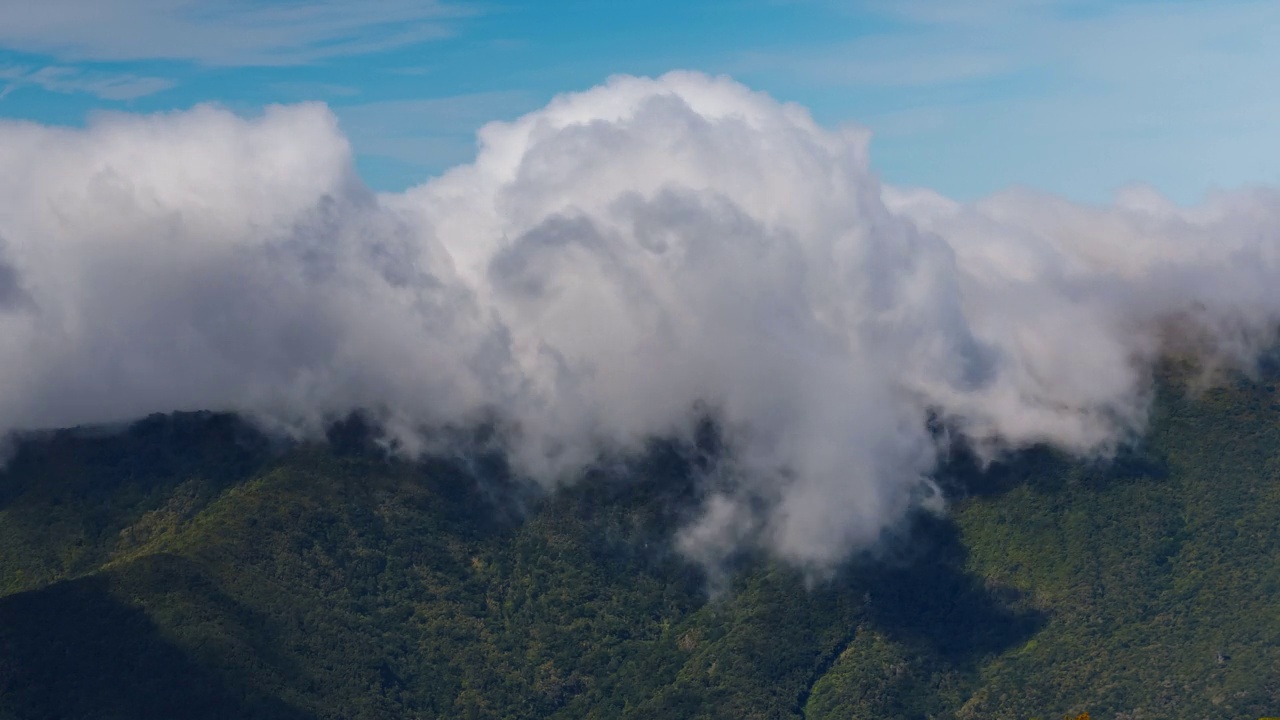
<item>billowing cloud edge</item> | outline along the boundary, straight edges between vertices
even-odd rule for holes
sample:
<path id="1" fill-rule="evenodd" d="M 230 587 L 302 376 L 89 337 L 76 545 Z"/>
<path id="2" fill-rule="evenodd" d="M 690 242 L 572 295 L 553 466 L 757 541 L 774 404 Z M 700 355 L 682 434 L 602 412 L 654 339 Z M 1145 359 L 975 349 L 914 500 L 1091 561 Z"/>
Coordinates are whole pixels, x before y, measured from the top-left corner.
<path id="1" fill-rule="evenodd" d="M 476 160 L 400 194 L 372 194 L 355 175 L 349 144 L 324 105 L 276 106 L 249 120 L 210 105 L 158 116 L 106 115 L 82 130 L 0 121 L 0 431 L 108 422 L 173 410 L 232 410 L 280 431 L 308 437 L 357 409 L 377 420 L 389 444 L 408 455 L 429 451 L 434 429 L 494 422 L 518 471 L 550 486 L 574 477 L 603 452 L 632 452 L 654 437 L 690 438 L 708 415 L 722 428 L 729 449 L 705 505 L 677 539 L 687 556 L 711 568 L 742 547 L 758 548 L 818 574 L 871 544 L 913 508 L 941 502 L 929 478 L 942 450 L 931 417 L 987 456 L 1041 442 L 1084 456 L 1106 455 L 1144 429 L 1154 364 L 1171 346 L 1243 368 L 1274 343 L 1280 304 L 1280 197 L 1270 188 L 1221 193 L 1192 208 L 1174 205 L 1147 188 L 1130 188 L 1104 208 L 1018 190 L 964 205 L 924 189 L 886 188 L 869 168 L 865 130 L 821 127 L 799 106 L 781 103 L 726 78 L 679 71 L 657 78 L 616 77 L 517 119 L 483 127 Z"/>

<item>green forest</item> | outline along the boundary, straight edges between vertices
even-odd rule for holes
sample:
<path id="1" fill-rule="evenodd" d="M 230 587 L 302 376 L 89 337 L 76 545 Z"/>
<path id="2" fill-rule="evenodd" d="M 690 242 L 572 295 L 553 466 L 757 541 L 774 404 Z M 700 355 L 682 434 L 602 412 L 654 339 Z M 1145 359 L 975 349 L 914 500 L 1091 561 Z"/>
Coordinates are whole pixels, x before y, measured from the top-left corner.
<path id="1" fill-rule="evenodd" d="M 1094 720 L 1245 718 L 1280 715 L 1280 401 L 1273 378 L 1234 378 L 1208 390 L 1192 388 L 1165 368 L 1146 436 L 1111 460 L 1077 461 L 1047 448 L 1024 449 L 982 469 L 959 448 L 937 474 L 951 506 L 945 516 L 919 515 L 874 552 L 850 559 L 832 578 L 817 583 L 765 557 L 741 557 L 724 592 L 709 598 L 706 578 L 674 550 L 673 532 L 697 504 L 697 453 L 670 442 L 553 493 L 538 493 L 508 474 L 501 458 L 476 451 L 414 463 L 385 457 L 357 419 L 334 427 L 326 443 L 282 444 L 230 415 L 194 413 L 150 417 L 116 433 L 68 430 L 21 437 L 0 477 L 0 718 L 370 718 L 773 718 L 1050 720 L 1087 714 Z"/>

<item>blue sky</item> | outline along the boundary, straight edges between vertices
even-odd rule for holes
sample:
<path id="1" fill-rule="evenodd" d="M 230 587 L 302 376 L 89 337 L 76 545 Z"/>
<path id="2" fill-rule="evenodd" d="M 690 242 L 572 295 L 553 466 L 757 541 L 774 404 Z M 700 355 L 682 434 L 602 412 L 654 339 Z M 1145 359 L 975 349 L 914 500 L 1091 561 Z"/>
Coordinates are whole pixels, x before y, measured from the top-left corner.
<path id="1" fill-rule="evenodd" d="M 76 126 L 98 110 L 155 112 L 214 101 L 249 115 L 268 103 L 318 100 L 331 105 L 356 149 L 362 174 L 374 188 L 393 190 L 417 183 L 472 156 L 474 130 L 488 120 L 508 119 L 540 106 L 557 93 L 588 88 L 614 73 L 655 74 L 681 68 L 728 74 L 758 90 L 807 106 L 824 124 L 857 123 L 873 129 L 872 158 L 879 173 L 890 183 L 925 186 L 965 200 L 1011 186 L 1027 186 L 1087 201 L 1104 201 L 1120 186 L 1144 181 L 1181 202 L 1193 202 L 1209 189 L 1253 183 L 1280 184 L 1280 79 L 1280 1 L 923 0 L 650 0 L 641 3 L 571 0 L 464 2 L 393 0 L 0 0 L 0 116 Z"/>

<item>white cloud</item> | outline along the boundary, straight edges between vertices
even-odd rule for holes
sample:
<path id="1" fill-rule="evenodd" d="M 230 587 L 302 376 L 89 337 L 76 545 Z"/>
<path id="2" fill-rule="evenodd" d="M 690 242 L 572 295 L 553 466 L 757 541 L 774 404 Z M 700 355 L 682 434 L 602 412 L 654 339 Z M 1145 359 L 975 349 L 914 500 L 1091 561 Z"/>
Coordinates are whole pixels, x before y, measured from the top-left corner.
<path id="1" fill-rule="evenodd" d="M 868 166 L 865 132 L 820 128 L 801 107 L 781 104 L 727 80 L 677 72 L 656 80 L 621 77 L 515 120 L 484 127 L 476 161 L 402 194 L 373 196 L 355 178 L 346 141 L 323 106 L 275 108 L 253 121 L 211 108 L 155 117 L 107 116 L 82 131 L 0 122 L 0 373 L 0 429 L 98 422 L 178 409 L 235 409 L 305 434 L 356 408 L 369 409 L 408 452 L 423 447 L 429 428 L 496 417 L 517 468 L 549 484 L 571 479 L 602 450 L 633 450 L 654 434 L 689 438 L 703 410 L 722 423 L 730 449 L 704 511 L 680 536 L 688 556 L 712 566 L 739 547 L 760 547 L 817 573 L 873 542 L 917 503 L 937 503 L 928 479 L 939 452 L 924 422 L 935 412 L 986 451 L 1044 441 L 1081 454 L 1105 453 L 1144 426 L 1152 364 L 1176 327 L 1218 356 L 1244 362 L 1273 340 L 1280 307 L 1280 194 L 1262 190 L 1224 195 L 1196 208 L 1178 208 L 1148 191 L 1131 190 L 1113 207 L 1083 207 L 1050 197 L 1014 192 L 966 206 L 929 192 L 882 188 Z"/>
<path id="2" fill-rule="evenodd" d="M 70 67 L 48 66 L 36 69 L 25 67 L 11 66 L 0 69 L 0 82 L 4 83 L 0 90 L 0 100 L 23 86 L 38 87 L 48 91 L 68 94 L 85 93 L 107 100 L 129 100 L 157 93 L 172 87 L 176 84 L 171 80 L 163 78 L 83 69 Z"/>
<path id="3" fill-rule="evenodd" d="M 45 0 L 41 2 L 0 2 L 0 46 L 29 52 L 49 54 L 67 60 L 100 60 L 111 61 L 153 59 L 187 60 L 213 65 L 287 65 L 390 49 L 449 35 L 451 22 L 472 12 L 460 6 L 429 0 L 371 0 L 355 3 L 338 0 L 300 0 L 295 2 L 267 4 L 244 0 L 210 3 L 193 0 Z"/>

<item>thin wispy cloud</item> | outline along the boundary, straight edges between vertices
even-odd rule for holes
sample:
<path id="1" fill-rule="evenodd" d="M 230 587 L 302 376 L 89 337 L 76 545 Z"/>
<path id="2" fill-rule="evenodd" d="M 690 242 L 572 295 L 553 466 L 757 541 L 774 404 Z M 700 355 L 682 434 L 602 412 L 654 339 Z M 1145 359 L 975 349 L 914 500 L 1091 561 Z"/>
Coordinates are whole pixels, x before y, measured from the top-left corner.
<path id="1" fill-rule="evenodd" d="M 1267 120 L 1277 112 L 1271 69 L 1280 64 L 1280 45 L 1273 43 L 1273 29 L 1280 26 L 1280 4 L 1251 0 L 1211 3 L 1100 2 L 1096 0 L 979 0 L 963 3 L 918 0 L 814 4 L 835 23 L 849 27 L 847 38 L 834 33 L 827 42 L 741 55 L 735 73 L 762 75 L 816 97 L 839 97 L 840 115 L 868 125 L 882 139 L 879 154 L 895 180 L 930 184 L 972 199 L 1017 182 L 1100 201 L 1115 189 L 1131 182 L 1153 181 L 1183 202 L 1192 202 L 1213 185 L 1277 180 L 1273 135 Z"/>
<path id="2" fill-rule="evenodd" d="M 100 71 L 64 66 L 48 66 L 37 68 L 11 66 L 0 68 L 0 99 L 4 99 L 14 92 L 25 87 L 36 87 L 52 92 L 68 94 L 86 93 L 105 100 L 124 101 L 151 95 L 173 87 L 175 82 L 166 78 Z"/>
<path id="3" fill-rule="evenodd" d="M 1158 81 L 1163 88 L 1177 73 L 1192 72 L 1199 78 L 1211 69 L 1218 78 L 1222 58 L 1237 60 L 1242 54 L 1271 53 L 1271 31 L 1280 21 L 1280 7 L 1273 2 L 1177 3 L 1104 3 L 1075 0 L 984 0 L 979 2 L 947 3 L 930 0 L 841 4 L 836 7 L 889 23 L 878 31 L 838 42 L 742 55 L 751 67 L 769 63 L 802 79 L 827 84 L 907 87 L 997 78 L 1019 72 L 1040 71 L 1050 81 L 1081 81 L 1116 86 Z"/>
<path id="4" fill-rule="evenodd" d="M 360 88 L 349 85 L 311 81 L 299 81 L 295 82 L 288 82 L 274 83 L 270 88 L 286 100 L 327 100 L 337 98 L 351 98 L 361 95 Z"/>
<path id="5" fill-rule="evenodd" d="M 874 0 L 856 5 L 910 23 L 953 27 L 963 25 L 978 26 L 1024 19 L 1039 14 L 1058 14 L 1108 6 L 1111 3 L 1102 3 L 1095 0 L 968 0 L 964 2 L 949 2 L 945 0 Z"/>
<path id="6" fill-rule="evenodd" d="M 190 0 L 50 0 L 38 3 L 0 3 L 0 46 L 77 61 L 182 60 L 218 66 L 290 65 L 387 50 L 447 36 L 452 33 L 452 22 L 475 12 L 464 7 L 431 0 L 368 0 L 356 3 L 339 0 L 313 0 L 272 4 L 235 0 L 215 4 Z"/>
<path id="7" fill-rule="evenodd" d="M 781 68 L 786 72 L 826 85 L 891 88 L 913 88 L 985 80 L 1013 71 L 1017 66 L 1001 54 L 969 49 L 959 49 L 943 57 L 915 55 L 901 52 L 898 46 L 900 40 L 889 38 L 870 38 L 834 47 L 778 53 L 745 53 L 737 67 L 744 70 L 757 71 Z"/>
<path id="8" fill-rule="evenodd" d="M 476 152 L 475 131 L 494 119 L 509 119 L 535 107 L 538 100 L 530 93 L 519 91 L 504 91 L 435 98 L 383 101 L 337 106 L 333 108 L 350 140 L 359 146 L 365 155 L 389 159 L 419 169 L 421 180 L 450 166 L 470 160 Z"/>

